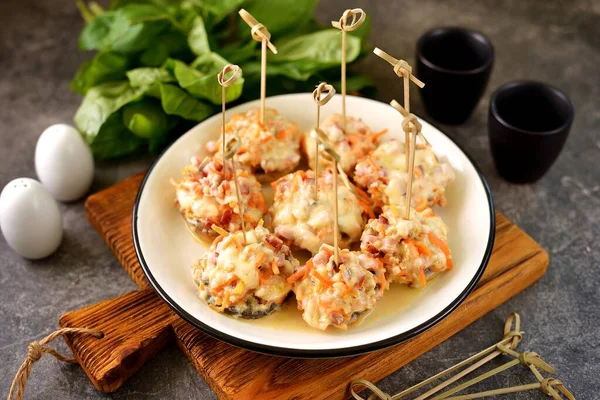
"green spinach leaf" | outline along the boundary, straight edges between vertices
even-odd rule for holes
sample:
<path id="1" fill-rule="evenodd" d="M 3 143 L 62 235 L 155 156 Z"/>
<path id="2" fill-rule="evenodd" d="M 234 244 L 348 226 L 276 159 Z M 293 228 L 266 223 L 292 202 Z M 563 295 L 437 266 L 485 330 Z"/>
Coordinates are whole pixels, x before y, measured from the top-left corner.
<path id="1" fill-rule="evenodd" d="M 171 73 L 165 69 L 161 68 L 149 68 L 146 67 L 142 68 L 138 68 L 131 70 L 127 72 L 127 76 L 132 87 L 138 87 L 149 86 L 158 83 L 163 83 L 174 82 L 175 79 Z"/>
<path id="2" fill-rule="evenodd" d="M 146 139 L 157 138 L 167 135 L 170 126 L 169 118 L 163 111 L 160 103 L 155 100 L 147 98 L 125 105 L 122 110 L 122 122 L 132 133 L 141 138 Z"/>
<path id="3" fill-rule="evenodd" d="M 123 124 L 120 112 L 116 112 L 109 117 L 105 122 L 91 144 L 90 147 L 95 158 L 99 160 L 106 160 L 113 159 L 134 153 L 146 144 L 144 140 L 132 134 Z"/>
<path id="4" fill-rule="evenodd" d="M 277 46 L 278 37 L 286 32 L 296 30 L 303 26 L 311 21 L 318 0 L 279 0 L 275 1 L 257 0 L 249 0 L 243 4 L 244 8 L 256 18 L 258 22 L 264 24 L 272 35 L 272 41 Z M 242 20 L 238 18 L 238 26 L 239 34 L 244 38 L 250 38 L 250 27 Z"/>
<path id="5" fill-rule="evenodd" d="M 108 118 L 126 104 L 140 99 L 144 93 L 144 88 L 134 88 L 130 86 L 129 82 L 117 82 L 105 83 L 92 88 L 87 92 L 81 105 L 74 116 L 74 121 L 77 127 L 89 144 L 92 144 L 99 133 L 101 128 Z"/>
<path id="6" fill-rule="evenodd" d="M 123 80 L 129 64 L 128 58 L 118 53 L 112 52 L 100 52 L 93 58 L 80 66 L 70 84 L 71 89 L 77 93 L 84 94 L 92 87 L 101 83 L 109 81 Z"/>
<path id="7" fill-rule="evenodd" d="M 161 100 L 163 110 L 168 114 L 179 116 L 185 119 L 196 121 L 202 121 L 211 115 L 215 112 L 215 108 L 196 99 L 177 86 L 172 84 L 160 84 Z"/>
<path id="8" fill-rule="evenodd" d="M 270 56 L 271 63 L 297 62 L 299 69 L 305 70 L 323 68 L 341 64 L 341 36 L 338 29 L 328 29 L 314 33 L 300 36 L 286 42 L 278 48 L 279 51 L 277 55 Z M 359 55 L 361 47 L 361 42 L 360 38 L 351 35 L 347 35 L 346 46 L 347 44 L 347 63 L 354 61 Z"/>
<path id="9" fill-rule="evenodd" d="M 193 53 L 197 55 L 202 55 L 210 51 L 210 47 L 207 33 L 205 27 L 204 22 L 201 16 L 196 16 L 193 21 L 191 29 L 188 36 L 188 44 Z"/>

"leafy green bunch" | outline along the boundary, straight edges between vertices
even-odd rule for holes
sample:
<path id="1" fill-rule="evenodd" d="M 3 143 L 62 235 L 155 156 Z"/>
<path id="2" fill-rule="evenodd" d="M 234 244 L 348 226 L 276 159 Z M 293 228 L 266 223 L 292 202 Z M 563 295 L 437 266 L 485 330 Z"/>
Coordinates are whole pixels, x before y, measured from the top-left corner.
<path id="1" fill-rule="evenodd" d="M 227 102 L 245 101 L 259 97 L 260 77 L 260 44 L 251 39 L 250 29 L 237 13 L 240 8 L 246 9 L 267 27 L 278 50 L 278 55 L 268 54 L 268 95 L 311 90 L 318 81 L 325 80 L 335 85 L 339 84 L 339 68 L 341 60 L 341 37 L 338 30 L 319 26 L 313 17 L 316 0 L 114 0 L 107 11 L 94 2 L 86 4 L 79 0 L 78 6 L 86 24 L 79 37 L 80 49 L 98 51 L 92 59 L 81 65 L 71 83 L 71 89 L 85 96 L 74 118 L 76 125 L 90 146 L 96 159 L 112 159 L 133 153 L 145 148 L 154 153 L 187 129 L 218 111 L 221 100 L 221 89 L 215 76 L 228 63 L 240 64 L 244 76 L 227 89 Z M 368 20 L 347 38 L 347 60 L 350 64 L 364 54 L 370 24 Z M 374 87 L 372 82 L 364 76 L 350 72 L 347 81 L 348 91 L 356 91 Z"/>

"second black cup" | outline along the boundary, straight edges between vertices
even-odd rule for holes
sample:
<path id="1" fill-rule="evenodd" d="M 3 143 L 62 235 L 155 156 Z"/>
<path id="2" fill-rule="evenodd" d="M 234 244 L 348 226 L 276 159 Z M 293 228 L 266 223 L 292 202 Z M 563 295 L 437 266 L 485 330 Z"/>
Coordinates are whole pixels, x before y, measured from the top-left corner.
<path id="1" fill-rule="evenodd" d="M 543 83 L 532 81 L 518 81 L 505 84 L 496 90 L 491 97 L 489 111 L 488 130 L 492 154 L 497 169 L 502 176 L 509 181 L 517 183 L 534 182 L 545 174 L 557 158 L 563 147 L 569 133 L 574 117 L 574 107 L 567 95 L 558 89 Z"/>
<path id="2" fill-rule="evenodd" d="M 425 82 L 425 86 L 420 92 L 426 109 L 430 116 L 442 123 L 451 124 L 459 124 L 468 119 L 484 92 L 493 66 L 494 52 L 491 42 L 481 33 L 460 28 L 451 27 L 433 29 L 422 36 L 417 43 L 417 77 Z"/>

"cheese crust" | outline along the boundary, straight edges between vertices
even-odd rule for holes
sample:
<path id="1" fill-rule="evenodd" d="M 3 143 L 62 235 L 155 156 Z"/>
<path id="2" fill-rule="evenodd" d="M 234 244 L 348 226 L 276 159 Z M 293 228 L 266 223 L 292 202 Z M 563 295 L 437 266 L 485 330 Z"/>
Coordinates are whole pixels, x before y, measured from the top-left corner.
<path id="1" fill-rule="evenodd" d="M 267 315 L 277 310 L 286 299 L 291 290 L 291 284 L 286 280 L 299 266 L 299 262 L 292 254 L 288 246 L 262 226 L 246 231 L 246 243 L 245 245 L 242 231 L 220 236 L 212 243 L 210 250 L 195 263 L 192 269 L 192 276 L 198 287 L 198 295 L 214 310 L 237 317 L 254 319 Z"/>

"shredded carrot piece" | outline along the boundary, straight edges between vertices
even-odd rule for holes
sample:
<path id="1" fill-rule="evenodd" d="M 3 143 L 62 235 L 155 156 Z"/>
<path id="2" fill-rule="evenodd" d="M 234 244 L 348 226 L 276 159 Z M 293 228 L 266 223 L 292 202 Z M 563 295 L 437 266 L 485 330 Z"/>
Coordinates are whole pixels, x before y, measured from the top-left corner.
<path id="1" fill-rule="evenodd" d="M 419 254 L 417 249 L 412 240 L 408 239 L 405 239 L 404 241 L 408 247 L 410 252 L 414 257 L 418 257 Z"/>
<path id="2" fill-rule="evenodd" d="M 312 271 L 314 276 L 326 287 L 329 287 L 333 285 L 333 282 L 319 273 L 319 272 L 315 270 L 313 271 Z"/>
<path id="3" fill-rule="evenodd" d="M 304 267 L 303 267 L 294 272 L 294 273 L 287 278 L 287 282 L 291 284 L 303 278 L 308 275 L 308 274 L 310 267 L 308 267 L 308 261 L 307 263 Z M 309 261 L 309 262 L 313 263 L 310 260 Z"/>
<path id="4" fill-rule="evenodd" d="M 280 271 L 277 262 L 277 260 L 273 259 L 271 263 L 272 270 L 275 275 L 279 275 Z"/>
<path id="5" fill-rule="evenodd" d="M 231 285 L 234 282 L 238 280 L 238 277 L 234 275 L 232 277 L 214 288 L 213 290 L 217 292 L 221 291 L 222 290 L 226 287 Z"/>
<path id="6" fill-rule="evenodd" d="M 289 131 L 285 130 L 282 131 L 277 133 L 275 137 L 275 138 L 280 140 L 285 138 L 289 133 Z"/>
<path id="7" fill-rule="evenodd" d="M 257 260 L 256 259 L 255 267 L 258 268 L 264 263 L 267 257 L 267 256 L 265 253 L 261 253 Z"/>
<path id="8" fill-rule="evenodd" d="M 389 130 L 385 129 L 379 132 L 373 133 L 369 135 L 369 139 L 374 143 L 376 143 L 379 139 L 381 136 L 385 135 L 388 131 Z"/>
<path id="9" fill-rule="evenodd" d="M 363 200 L 359 198 L 357 198 L 357 199 L 359 203 L 362 207 L 364 211 L 369 217 L 370 218 L 375 218 L 375 215 L 371 207 Z"/>
<path id="10" fill-rule="evenodd" d="M 409 239 L 405 239 L 406 242 L 410 241 L 415 247 L 420 255 L 427 257 L 431 256 L 431 253 L 428 247 L 422 242 L 416 241 Z"/>
<path id="11" fill-rule="evenodd" d="M 211 229 L 218 233 L 219 235 L 224 236 L 228 235 L 228 233 L 226 230 L 215 224 L 214 223 L 211 227 Z"/>
<path id="12" fill-rule="evenodd" d="M 428 237 L 432 244 L 439 248 L 445 255 L 446 257 L 447 270 L 451 270 L 453 267 L 451 252 L 447 244 L 431 232 L 428 232 Z"/>
<path id="13" fill-rule="evenodd" d="M 419 273 L 418 278 L 419 276 L 419 281 L 422 287 L 426 286 L 426 279 L 424 271 L 424 267 L 422 266 L 420 267 L 419 268 Z"/>
<path id="14" fill-rule="evenodd" d="M 422 197 L 418 202 L 416 208 L 415 206 L 415 210 L 420 212 L 426 209 L 427 207 L 427 199 L 424 197 Z"/>

